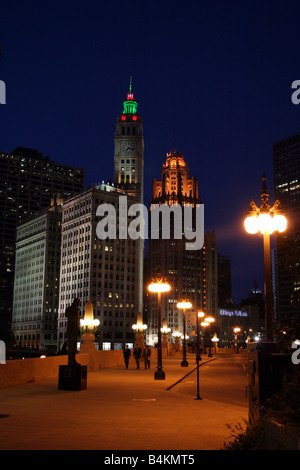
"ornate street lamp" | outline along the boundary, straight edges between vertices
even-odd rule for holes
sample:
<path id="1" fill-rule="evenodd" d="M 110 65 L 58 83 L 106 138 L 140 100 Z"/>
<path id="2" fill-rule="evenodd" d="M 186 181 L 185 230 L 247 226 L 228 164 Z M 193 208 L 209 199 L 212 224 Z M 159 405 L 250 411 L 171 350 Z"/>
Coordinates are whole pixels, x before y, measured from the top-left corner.
<path id="1" fill-rule="evenodd" d="M 219 338 L 217 337 L 217 333 L 214 333 L 214 335 L 211 340 L 214 344 L 215 348 L 215 353 L 217 353 L 217 345 L 219 341 Z"/>
<path id="2" fill-rule="evenodd" d="M 192 307 L 192 303 L 188 300 L 186 299 L 184 299 L 177 303 L 177 308 L 182 309 L 183 311 L 183 359 L 181 363 L 182 368 L 183 367 L 187 367 L 188 366 L 188 362 L 186 359 L 186 317 L 185 310 Z"/>
<path id="3" fill-rule="evenodd" d="M 94 312 L 93 305 L 92 301 L 88 300 L 85 307 L 84 318 L 80 320 L 80 326 L 83 332 L 82 337 L 82 345 L 79 352 L 83 353 L 95 350 L 95 344 L 94 346 L 95 337 L 94 333 L 97 327 L 99 326 L 100 322 L 98 319 L 94 319 Z"/>
<path id="4" fill-rule="evenodd" d="M 163 321 L 163 327 L 161 328 L 161 332 L 165 335 L 166 335 L 171 332 L 171 327 L 170 329 L 167 325 L 167 321 L 165 318 Z"/>
<path id="5" fill-rule="evenodd" d="M 199 335 L 200 337 L 199 330 L 199 319 L 204 317 L 205 316 L 204 312 L 200 311 L 198 311 L 196 316 L 196 320 L 197 338 L 197 355 L 196 359 L 197 365 L 197 394 L 195 398 L 195 399 L 199 400 L 203 399 L 200 397 L 199 388 L 199 361 L 201 360 L 200 353 L 200 340 Z"/>
<path id="6" fill-rule="evenodd" d="M 161 328 L 161 332 L 163 336 L 162 339 L 162 347 L 168 349 L 168 335 L 171 331 L 171 327 L 170 329 L 167 325 L 167 321 L 165 318 L 163 321 L 163 327 Z"/>
<path id="7" fill-rule="evenodd" d="M 180 349 L 180 342 L 181 332 L 180 334 L 178 325 L 176 325 L 175 330 L 176 331 L 172 333 L 172 335 L 175 339 L 175 350 L 177 353 Z"/>
<path id="8" fill-rule="evenodd" d="M 209 329 L 209 350 L 208 357 L 212 357 L 211 348 L 211 322 L 212 324 L 215 320 L 214 317 L 210 316 L 209 316 L 205 318 L 205 322 L 208 323 Z"/>
<path id="9" fill-rule="evenodd" d="M 255 204 L 253 200 L 250 201 L 250 209 L 244 222 L 244 226 L 247 232 L 251 234 L 255 234 L 259 232 L 263 235 L 264 247 L 264 272 L 265 308 L 265 335 L 267 341 L 273 341 L 273 306 L 272 295 L 271 272 L 270 235 L 277 230 L 280 233 L 285 231 L 287 226 L 287 220 L 282 211 L 279 200 L 276 200 L 274 205 L 271 208 L 268 202 L 269 196 L 266 184 L 266 178 L 263 174 L 262 181 L 262 190 L 261 194 L 262 204 L 260 208 Z"/>
<path id="10" fill-rule="evenodd" d="M 158 305 L 158 343 L 157 366 L 157 371 L 155 371 L 154 378 L 157 380 L 165 380 L 165 373 L 162 369 L 162 360 L 161 337 L 161 294 L 165 292 L 169 292 L 171 288 L 166 279 L 159 274 L 158 273 L 157 277 L 153 278 L 151 282 L 148 286 L 148 290 L 153 293 L 157 293 Z"/>
<path id="11" fill-rule="evenodd" d="M 234 332 L 236 336 L 236 353 L 239 353 L 238 344 L 238 334 L 241 330 L 240 327 L 235 327 L 234 330 Z"/>
<path id="12" fill-rule="evenodd" d="M 135 333 L 135 346 L 139 346 L 138 345 L 143 349 L 144 349 L 144 333 L 147 328 L 147 325 L 143 323 L 142 313 L 138 311 L 136 324 L 133 324 L 132 327 Z"/>

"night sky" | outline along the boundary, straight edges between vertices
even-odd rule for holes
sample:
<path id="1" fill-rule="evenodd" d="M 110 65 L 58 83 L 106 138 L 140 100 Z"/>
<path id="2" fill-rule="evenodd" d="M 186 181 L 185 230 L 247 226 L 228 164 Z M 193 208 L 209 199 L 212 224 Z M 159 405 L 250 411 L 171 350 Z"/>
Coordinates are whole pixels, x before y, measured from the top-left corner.
<path id="1" fill-rule="evenodd" d="M 291 103 L 292 81 L 300 79 L 299 61 L 300 49 L 300 1 L 150 1 L 56 1 L 10 0 L 1 4 L 0 23 L 2 50 L 0 77 L 6 84 L 6 104 L 0 107 L 0 152 L 9 152 L 18 146 L 33 148 L 57 162 L 82 167 L 86 169 L 86 185 L 113 178 L 113 160 L 115 124 L 128 90 L 131 74 L 133 78 L 133 89 L 144 124 L 145 158 L 145 202 L 150 201 L 152 177 L 160 178 L 162 164 L 171 147 L 184 155 L 192 175 L 198 178 L 200 195 L 205 206 L 205 230 L 216 229 L 218 253 L 232 258 L 233 301 L 237 302 L 246 297 L 255 280 L 263 289 L 263 249 L 261 237 L 244 233 L 243 222 L 251 198 L 259 205 L 262 173 L 266 174 L 272 205 L 274 200 L 272 143 L 300 131 L 300 107 Z"/>

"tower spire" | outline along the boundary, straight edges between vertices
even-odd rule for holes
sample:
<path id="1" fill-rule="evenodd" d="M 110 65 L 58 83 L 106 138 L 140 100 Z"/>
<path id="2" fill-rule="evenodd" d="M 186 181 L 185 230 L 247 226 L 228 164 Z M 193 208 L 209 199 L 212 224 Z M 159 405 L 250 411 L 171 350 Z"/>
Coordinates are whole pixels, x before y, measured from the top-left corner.
<path id="1" fill-rule="evenodd" d="M 134 99 L 134 94 L 132 91 L 132 76 L 130 76 L 130 79 L 129 90 L 127 94 L 127 98 L 123 103 L 123 114 L 137 114 L 137 103 Z"/>

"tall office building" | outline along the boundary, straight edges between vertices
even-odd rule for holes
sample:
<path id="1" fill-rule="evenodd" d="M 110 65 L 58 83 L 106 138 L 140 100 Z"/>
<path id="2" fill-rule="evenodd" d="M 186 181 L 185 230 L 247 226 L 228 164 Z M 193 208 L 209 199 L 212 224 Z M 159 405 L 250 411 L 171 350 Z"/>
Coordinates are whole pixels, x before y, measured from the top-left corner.
<path id="1" fill-rule="evenodd" d="M 0 153 L 0 296 L 1 300 L 0 307 L 0 337 L 8 341 L 9 337 L 12 309 L 15 256 L 16 230 L 17 226 L 27 218 L 49 207 L 54 194 L 60 194 L 64 200 L 84 189 L 84 170 L 71 166 L 59 164 L 53 161 L 48 157 L 44 157 L 38 151 L 21 147 L 18 147 L 10 153 Z"/>
<path id="2" fill-rule="evenodd" d="M 299 265 L 300 253 L 300 133 L 287 137 L 273 144 L 273 155 L 275 186 L 275 196 L 279 199 L 288 219 L 288 226 L 285 232 L 277 236 L 277 265 L 278 305 L 279 321 L 288 324 L 293 319 L 300 319 L 300 269 Z"/>
<path id="3" fill-rule="evenodd" d="M 56 198 L 52 200 L 50 208 L 28 219 L 17 227 L 13 308 L 12 323 L 12 332 L 14 339 L 14 344 L 18 349 L 23 348 L 48 352 L 56 351 L 57 341 L 57 323 L 60 265 L 61 237 L 61 200 Z"/>
<path id="4" fill-rule="evenodd" d="M 218 307 L 223 308 L 229 307 L 233 303 L 232 298 L 231 270 L 231 258 L 218 254 Z"/>
<path id="5" fill-rule="evenodd" d="M 77 297 L 81 302 L 81 317 L 83 317 L 86 304 L 88 300 L 92 302 L 94 309 L 94 317 L 101 321 L 97 334 L 97 339 L 100 349 L 120 349 L 127 343 L 133 343 L 133 333 L 132 326 L 136 320 L 139 309 L 140 292 L 137 287 L 140 275 L 138 240 L 132 240 L 128 237 L 120 238 L 118 233 L 119 227 L 126 231 L 131 218 L 120 214 L 120 204 L 124 203 L 125 199 L 120 203 L 120 198 L 127 198 L 127 207 L 139 201 L 128 194 L 122 189 L 104 183 L 94 186 L 82 193 L 70 199 L 63 204 L 62 215 L 61 259 L 58 328 L 58 350 L 60 351 L 67 340 L 66 331 L 67 327 L 66 310 Z M 96 215 L 97 209 L 102 204 L 110 205 L 116 211 L 116 223 L 117 229 L 116 238 L 100 239 L 97 232 L 97 225 L 103 219 Z"/>
<path id="6" fill-rule="evenodd" d="M 217 255 L 215 234 L 213 232 L 205 234 L 205 243 L 202 249 L 196 250 L 186 249 L 187 237 L 175 238 L 174 233 L 174 219 L 170 216 L 170 239 L 161 238 L 161 224 L 159 228 L 160 232 L 157 239 L 150 237 L 146 262 L 145 285 L 159 272 L 166 277 L 171 286 L 170 292 L 162 295 L 161 307 L 162 311 L 162 319 L 166 320 L 173 333 L 177 325 L 183 333 L 182 313 L 176 307 L 177 302 L 182 298 L 187 298 L 193 303 L 193 309 L 203 309 L 211 314 L 217 313 Z M 183 155 L 175 151 L 167 154 L 166 161 L 162 166 L 161 180 L 153 179 L 151 204 L 152 206 L 166 204 L 170 207 L 189 205 L 192 209 L 195 222 L 195 209 L 201 202 L 198 192 L 198 183 L 195 176 L 190 178 L 188 166 Z M 157 311 L 157 301 L 156 296 L 145 292 L 145 305 L 147 305 L 147 341 L 151 344 L 155 344 L 158 336 Z M 151 228 L 151 217 L 149 224 Z"/>
<path id="7" fill-rule="evenodd" d="M 130 81 L 129 91 L 123 105 L 122 113 L 117 117 L 114 144 L 114 182 L 110 184 L 97 184 L 79 195 L 68 200 L 63 204 L 61 270 L 58 330 L 58 349 L 60 350 L 66 341 L 66 331 L 67 321 L 65 317 L 65 310 L 77 296 L 81 301 L 81 316 L 83 316 L 86 303 L 89 299 L 93 304 L 95 317 L 101 321 L 97 334 L 97 341 L 101 349 L 122 349 L 126 343 L 133 343 L 134 337 L 132 326 L 136 321 L 138 312 L 143 310 L 143 259 L 144 241 L 140 238 L 133 240 L 128 235 L 128 226 L 133 217 L 124 217 L 121 207 L 126 201 L 127 210 L 131 205 L 143 202 L 143 178 L 144 156 L 143 124 L 141 116 L 137 112 L 137 106 Z M 97 207 L 106 203 L 115 209 L 117 234 L 115 238 L 99 239 L 97 232 L 97 225 L 101 219 L 96 215 Z M 125 230 L 127 237 L 120 236 L 119 228 Z"/>
<path id="8" fill-rule="evenodd" d="M 127 195 L 136 198 L 138 203 L 143 203 L 144 193 L 144 149 L 143 122 L 142 117 L 137 113 L 138 104 L 134 97 L 132 86 L 132 80 L 130 77 L 130 84 L 126 99 L 123 103 L 122 113 L 117 117 L 114 141 L 114 185 L 125 190 Z M 144 240 L 139 238 L 136 242 L 139 258 L 138 262 L 140 277 L 136 279 L 139 294 L 138 309 L 142 312 L 143 304 L 143 277 L 144 255 Z"/>

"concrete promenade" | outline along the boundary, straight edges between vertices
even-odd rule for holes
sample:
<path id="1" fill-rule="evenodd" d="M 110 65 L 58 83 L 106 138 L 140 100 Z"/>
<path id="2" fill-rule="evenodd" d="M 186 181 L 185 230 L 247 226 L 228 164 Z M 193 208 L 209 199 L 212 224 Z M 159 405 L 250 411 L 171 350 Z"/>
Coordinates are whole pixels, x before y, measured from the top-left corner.
<path id="1" fill-rule="evenodd" d="M 154 379 L 156 364 L 152 361 L 150 370 L 145 370 L 143 363 L 138 371 L 132 358 L 128 371 L 123 367 L 110 368 L 88 372 L 87 389 L 79 391 L 66 391 L 58 390 L 58 378 L 53 378 L 34 383 L 0 389 L 0 450 L 7 450 L 178 450 L 221 450 L 225 442 L 232 439 L 232 432 L 227 425 L 243 424 L 248 415 L 248 405 L 245 393 L 247 378 L 244 368 L 248 357 L 239 354 L 226 356 L 202 357 L 199 370 L 201 400 L 195 400 L 197 388 L 195 355 L 188 355 L 189 365 L 186 369 L 180 366 L 181 356 L 166 357 L 163 361 L 163 368 L 166 374 L 166 380 L 160 381 Z"/>

